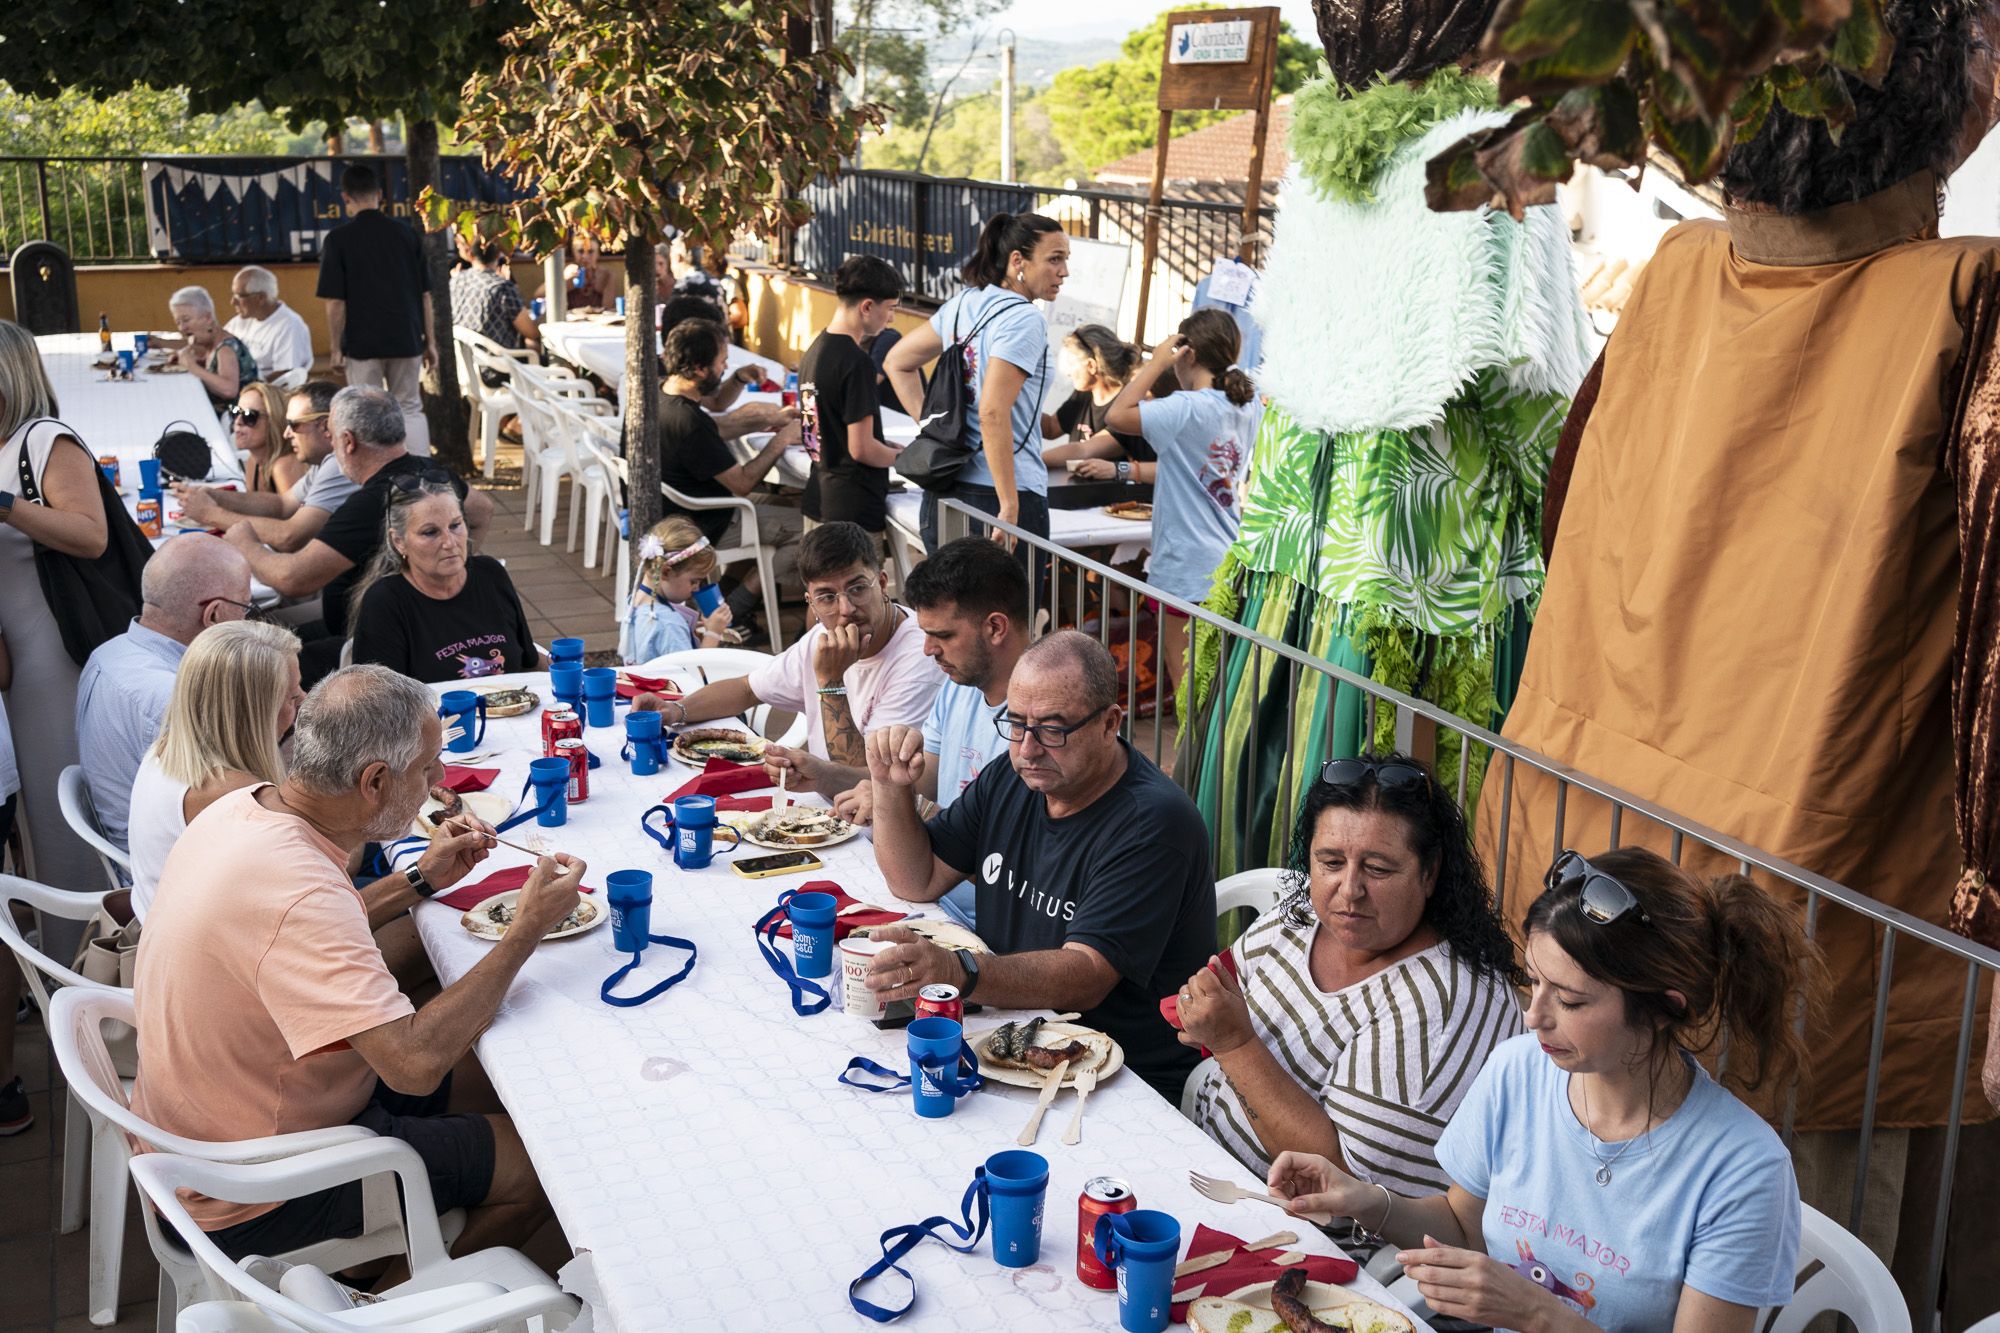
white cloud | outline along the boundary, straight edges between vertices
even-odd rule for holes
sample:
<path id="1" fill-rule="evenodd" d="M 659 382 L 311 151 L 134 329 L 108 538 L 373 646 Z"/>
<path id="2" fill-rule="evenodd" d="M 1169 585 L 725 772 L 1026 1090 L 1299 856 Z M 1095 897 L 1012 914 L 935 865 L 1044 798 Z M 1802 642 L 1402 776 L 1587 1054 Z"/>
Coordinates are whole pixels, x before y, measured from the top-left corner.
<path id="1" fill-rule="evenodd" d="M 1159 14 L 1178 7 L 1141 0 L 1098 0 L 1081 14 L 1075 0 L 1015 0 L 1007 9 L 987 22 L 994 28 L 1012 27 L 1019 36 L 1051 40 L 1088 39 L 1122 35 L 1145 24 Z M 1281 15 L 1299 37 L 1312 41 L 1315 30 L 1310 0 L 1280 0 Z"/>

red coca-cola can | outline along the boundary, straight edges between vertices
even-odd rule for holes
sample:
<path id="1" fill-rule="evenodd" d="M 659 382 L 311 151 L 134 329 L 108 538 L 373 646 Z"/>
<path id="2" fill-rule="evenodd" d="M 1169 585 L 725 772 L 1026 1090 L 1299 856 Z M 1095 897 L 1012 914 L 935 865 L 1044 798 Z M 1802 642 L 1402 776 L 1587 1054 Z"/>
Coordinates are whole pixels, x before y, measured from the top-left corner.
<path id="1" fill-rule="evenodd" d="M 1136 1194 L 1126 1182 L 1106 1175 L 1087 1180 L 1079 1199 L 1077 1260 L 1076 1269 L 1078 1280 L 1092 1288 L 1109 1291 L 1117 1289 L 1117 1273 L 1100 1262 L 1095 1252 L 1094 1241 L 1097 1219 L 1103 1215 L 1131 1212 L 1137 1207 Z"/>
<path id="2" fill-rule="evenodd" d="M 582 739 L 574 737 L 565 737 L 555 740 L 553 750 L 554 756 L 566 759 L 570 766 L 570 778 L 567 791 L 567 801 L 572 804 L 587 801 L 589 794 L 588 763 L 589 756 Z"/>
<path id="3" fill-rule="evenodd" d="M 582 720 L 573 709 L 556 709 L 545 713 L 543 722 L 545 754 L 555 755 L 555 743 L 562 739 L 582 739 L 584 732 Z"/>
<path id="4" fill-rule="evenodd" d="M 914 1017 L 920 1019 L 926 1017 L 941 1017 L 963 1024 L 963 1006 L 958 988 L 947 984 L 931 984 L 922 987 L 913 1003 Z"/>

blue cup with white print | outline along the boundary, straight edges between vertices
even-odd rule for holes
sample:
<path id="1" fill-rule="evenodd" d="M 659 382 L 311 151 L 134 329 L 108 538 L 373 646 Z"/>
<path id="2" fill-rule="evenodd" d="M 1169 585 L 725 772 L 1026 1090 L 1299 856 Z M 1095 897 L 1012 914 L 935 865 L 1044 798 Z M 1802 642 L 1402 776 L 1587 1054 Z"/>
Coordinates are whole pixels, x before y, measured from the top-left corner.
<path id="1" fill-rule="evenodd" d="M 139 493 L 141 498 L 160 498 L 162 491 L 160 479 L 160 460 L 151 458 L 139 460 L 140 478 L 140 488 Z"/>
<path id="2" fill-rule="evenodd" d="M 1117 1272 L 1120 1325 L 1127 1333 L 1160 1333 L 1168 1327 L 1175 1269 L 1182 1234 L 1178 1221 L 1166 1212 L 1142 1209 L 1120 1214 L 1099 1215 L 1092 1241 L 1098 1261 Z"/>
<path id="3" fill-rule="evenodd" d="M 663 738 L 663 719 L 660 713 L 652 711 L 633 711 L 624 718 L 627 741 L 623 754 L 630 760 L 633 775 L 649 776 L 659 772 L 665 745 Z"/>
<path id="4" fill-rule="evenodd" d="M 569 759 L 553 756 L 534 759 L 529 766 L 530 792 L 534 807 L 538 809 L 537 824 L 542 827 L 560 827 L 566 823 L 567 792 L 571 776 L 571 765 Z"/>
<path id="5" fill-rule="evenodd" d="M 650 911 L 653 899 L 653 874 L 643 870 L 630 869 L 611 872 L 607 877 L 607 898 L 616 948 L 621 952 L 637 954 L 645 949 L 649 941 Z"/>
<path id="6" fill-rule="evenodd" d="M 447 734 L 456 731 L 456 735 L 447 741 L 446 748 L 454 753 L 466 753 L 474 750 L 482 742 L 486 718 L 480 694 L 467 690 L 446 691 L 441 695 L 439 715 L 444 721 Z"/>
<path id="7" fill-rule="evenodd" d="M 802 978 L 823 978 L 832 975 L 835 961 L 834 926 L 838 903 L 832 895 L 820 892 L 800 892 L 792 896 L 786 909 L 793 934 L 796 974 Z"/>
<path id="8" fill-rule="evenodd" d="M 1047 1160 L 1038 1154 L 1022 1150 L 1008 1150 L 991 1155 L 985 1163 L 985 1178 L 989 1192 L 993 1252 L 996 1262 L 1003 1268 L 1025 1268 L 1038 1262 L 1049 1168 Z"/>
<path id="9" fill-rule="evenodd" d="M 906 1044 L 910 1070 L 909 1076 L 914 1110 L 921 1118 L 945 1118 L 951 1114 L 960 1094 L 957 1077 L 960 1054 L 964 1046 L 962 1026 L 957 1020 L 935 1016 L 928 1016 L 914 1020 L 906 1030 Z"/>
<path id="10" fill-rule="evenodd" d="M 593 728 L 611 727 L 614 723 L 616 684 L 616 670 L 608 667 L 584 668 L 582 675 L 582 688 L 587 726 Z"/>

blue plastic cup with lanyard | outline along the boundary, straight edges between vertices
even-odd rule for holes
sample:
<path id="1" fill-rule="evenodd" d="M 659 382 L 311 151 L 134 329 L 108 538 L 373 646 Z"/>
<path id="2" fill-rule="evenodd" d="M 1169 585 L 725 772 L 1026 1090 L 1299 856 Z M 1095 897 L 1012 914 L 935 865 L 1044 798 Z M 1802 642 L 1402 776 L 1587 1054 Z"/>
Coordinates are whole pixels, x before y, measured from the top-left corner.
<path id="1" fill-rule="evenodd" d="M 616 670 L 608 667 L 587 667 L 582 670 L 582 692 L 585 705 L 585 719 L 587 727 L 600 728 L 612 726 L 614 722 L 616 687 Z"/>
<path id="2" fill-rule="evenodd" d="M 632 773 L 637 776 L 648 776 L 658 773 L 664 761 L 663 717 L 660 713 L 652 711 L 635 711 L 627 714 L 625 721 L 626 743 L 620 755 L 630 761 Z"/>
<path id="3" fill-rule="evenodd" d="M 950 1116 L 959 1097 L 972 1089 L 958 1079 L 959 1054 L 964 1044 L 962 1026 L 958 1021 L 936 1016 L 928 1016 L 913 1021 L 906 1030 L 906 1043 L 909 1062 L 909 1078 L 914 1110 L 920 1118 L 944 1118 Z"/>
<path id="4" fill-rule="evenodd" d="M 1099 1215 L 1092 1240 L 1096 1256 L 1106 1267 L 1116 1269 L 1120 1325 L 1128 1333 L 1160 1333 L 1168 1327 L 1175 1267 L 1182 1236 L 1178 1220 L 1163 1211 L 1142 1209 L 1120 1214 Z M 996 1197 L 994 1232 L 998 1250 L 1000 1226 Z"/>
<path id="5" fill-rule="evenodd" d="M 697 959 L 697 948 L 690 940 L 650 933 L 653 877 L 649 871 L 629 869 L 609 873 L 606 889 L 616 950 L 630 955 L 630 960 L 608 977 L 601 987 L 601 999 L 617 1007 L 631 1007 L 647 1002 L 689 975 Z M 641 957 L 650 942 L 684 948 L 689 956 L 680 970 L 636 996 L 613 995 L 614 988 L 640 964 Z"/>
<path id="6" fill-rule="evenodd" d="M 641 827 L 661 846 L 669 850 L 677 867 L 689 870 L 704 869 L 712 863 L 714 837 L 728 837 L 732 849 L 740 845 L 740 836 L 734 828 L 717 823 L 714 797 L 702 795 L 677 797 L 672 803 L 653 806 L 641 815 Z M 664 816 L 663 827 L 674 834 L 671 840 L 661 831 L 654 829 L 649 821 L 656 814 Z"/>
<path id="7" fill-rule="evenodd" d="M 550 669 L 551 693 L 560 704 L 573 709 L 581 709 L 583 694 L 582 676 L 584 668 L 580 661 L 558 661 L 552 663 Z"/>
<path id="8" fill-rule="evenodd" d="M 139 461 L 140 477 L 140 485 L 139 494 L 141 498 L 160 498 L 162 493 L 160 477 L 160 463 L 158 459 L 148 458 Z"/>
<path id="9" fill-rule="evenodd" d="M 447 731 L 454 729 L 461 733 L 448 742 L 446 748 L 454 753 L 465 753 L 475 750 L 483 740 L 487 716 L 483 696 L 469 690 L 453 690 L 442 693 L 439 715 L 445 720 Z"/>
<path id="10" fill-rule="evenodd" d="M 150 344 L 150 332 L 141 330 L 134 333 L 133 338 L 135 355 L 142 356 L 147 354 Z"/>
<path id="11" fill-rule="evenodd" d="M 792 928 L 796 973 L 803 978 L 823 978 L 832 976 L 835 963 L 834 926 L 839 902 L 831 895 L 819 892 L 800 892 L 792 897 L 787 907 L 787 915 Z"/>
<path id="12" fill-rule="evenodd" d="M 549 647 L 551 663 L 573 662 L 582 663 L 586 645 L 581 637 L 560 637 L 552 640 Z"/>
<path id="13" fill-rule="evenodd" d="M 567 790 L 571 776 L 570 760 L 559 757 L 545 757 L 532 760 L 529 766 L 529 786 L 539 811 L 535 821 L 542 827 L 560 827 L 566 823 Z"/>
<path id="14" fill-rule="evenodd" d="M 985 1178 L 990 1194 L 993 1251 L 996 1262 L 1005 1268 L 1025 1268 L 1038 1261 L 1049 1167 L 1046 1159 L 1031 1151 L 1009 1150 L 991 1155 L 984 1164 Z"/>

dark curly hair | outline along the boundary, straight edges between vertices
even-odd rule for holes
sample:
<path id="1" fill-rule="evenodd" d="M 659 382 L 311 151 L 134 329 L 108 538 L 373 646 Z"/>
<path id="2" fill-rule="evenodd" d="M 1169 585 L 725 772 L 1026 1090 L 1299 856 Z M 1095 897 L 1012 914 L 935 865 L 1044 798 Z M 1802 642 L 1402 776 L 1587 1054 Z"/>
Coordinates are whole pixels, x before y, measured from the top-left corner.
<path id="1" fill-rule="evenodd" d="M 1333 809 L 1377 810 L 1401 818 L 1425 871 L 1435 871 L 1436 885 L 1426 904 L 1423 918 L 1451 948 L 1455 956 L 1476 971 L 1522 988 L 1527 984 L 1513 942 L 1494 909 L 1492 893 L 1461 808 L 1423 763 L 1400 753 L 1373 757 L 1378 764 L 1404 763 L 1426 774 L 1423 784 L 1383 788 L 1372 771 L 1353 784 L 1335 785 L 1316 780 L 1307 788 L 1293 832 L 1287 875 L 1288 894 L 1279 907 L 1291 923 L 1305 928 L 1317 920 L 1310 901 L 1311 846 L 1322 815 Z"/>
<path id="2" fill-rule="evenodd" d="M 1973 6 L 1962 0 L 1890 0 L 1883 15 L 1898 44 L 1879 90 L 1850 75 L 1842 75 L 1855 103 L 1855 115 L 1836 144 L 1822 120 L 1801 118 L 1775 103 L 1756 136 L 1731 150 L 1719 178 L 1734 200 L 1773 207 L 1782 214 L 1795 215 L 1864 199 L 1928 167 L 1943 177 L 1952 166 L 1972 94 L 1968 60 L 1981 38 Z"/>

